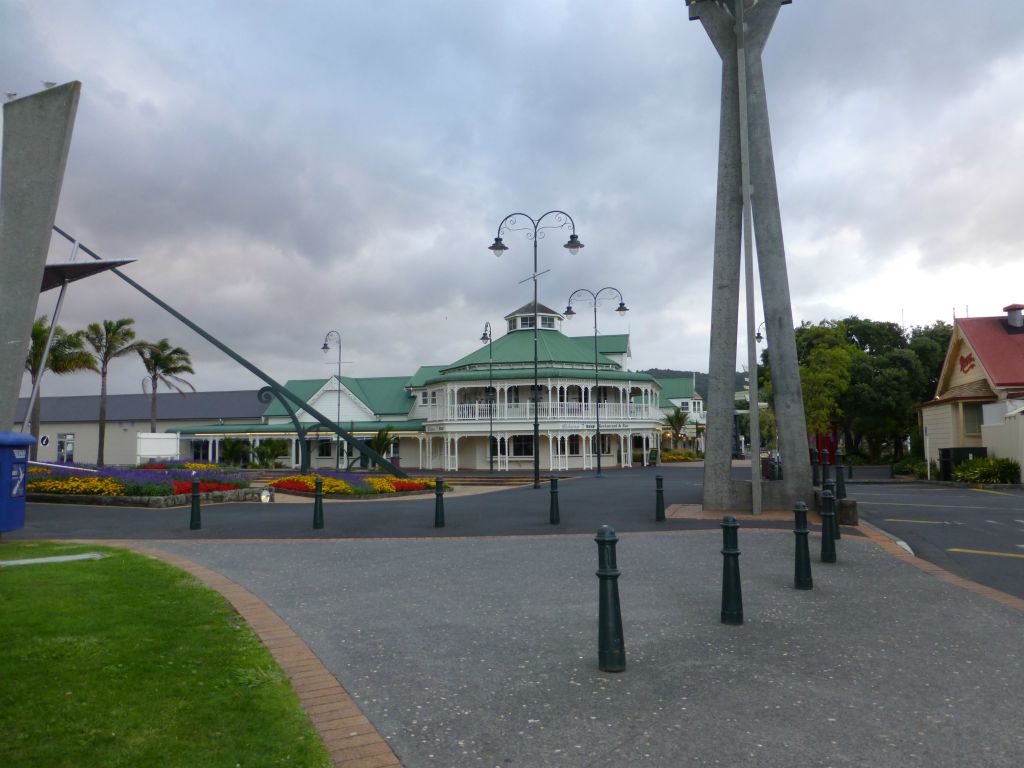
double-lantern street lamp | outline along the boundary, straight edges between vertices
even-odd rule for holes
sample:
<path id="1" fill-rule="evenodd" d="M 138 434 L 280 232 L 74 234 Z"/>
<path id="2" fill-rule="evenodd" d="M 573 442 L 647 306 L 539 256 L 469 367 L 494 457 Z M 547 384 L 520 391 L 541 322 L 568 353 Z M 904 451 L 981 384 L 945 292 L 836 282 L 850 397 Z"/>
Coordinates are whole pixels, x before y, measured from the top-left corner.
<path id="1" fill-rule="evenodd" d="M 494 469 L 493 428 L 494 392 L 493 379 L 492 332 L 491 322 L 487 321 L 485 325 L 480 341 L 488 345 L 488 360 L 489 382 L 487 392 L 485 398 L 488 410 L 489 423 L 488 446 L 489 464 L 490 472 L 493 473 Z"/>
<path id="2" fill-rule="evenodd" d="M 585 246 L 576 235 L 574 222 L 569 214 L 559 210 L 551 210 L 535 219 L 524 213 L 511 213 L 500 222 L 494 242 L 489 248 L 498 258 L 510 248 L 503 243 L 502 234 L 507 231 L 524 231 L 527 238 L 533 241 L 533 274 L 521 282 L 532 279 L 533 283 L 533 350 L 534 380 L 531 397 L 533 408 L 533 427 L 534 489 L 540 488 L 539 419 L 538 333 L 538 312 L 537 279 L 541 273 L 537 272 L 537 244 L 539 239 L 545 237 L 545 230 L 571 227 L 570 239 L 562 246 L 574 255 Z M 542 226 L 542 223 L 550 216 L 552 223 Z"/>
<path id="3" fill-rule="evenodd" d="M 325 354 L 329 352 L 331 348 L 329 341 L 333 338 L 335 340 L 338 352 L 337 369 L 337 382 L 338 390 L 337 394 L 336 425 L 339 425 L 340 419 L 341 385 L 341 342 L 340 333 L 335 330 L 330 330 L 325 336 L 324 342 L 321 349 Z M 336 471 L 340 469 L 340 437 L 336 433 L 335 438 L 336 443 L 335 447 L 336 467 Z"/>
<path id="4" fill-rule="evenodd" d="M 591 402 L 594 406 L 596 418 L 596 445 L 597 467 L 596 477 L 603 477 L 601 466 L 602 441 L 600 427 L 599 377 L 598 366 L 598 345 L 597 306 L 603 294 L 608 293 L 613 294 L 619 298 L 619 304 L 615 311 L 622 317 L 629 310 L 625 305 L 621 292 L 616 288 L 608 286 L 595 292 L 582 288 L 576 290 L 570 295 L 567 308 L 564 313 L 565 317 L 571 320 L 576 314 L 572 307 L 572 302 L 578 295 L 589 296 L 592 301 L 594 318 L 593 322 L 594 336 L 594 366 L 595 388 Z"/>

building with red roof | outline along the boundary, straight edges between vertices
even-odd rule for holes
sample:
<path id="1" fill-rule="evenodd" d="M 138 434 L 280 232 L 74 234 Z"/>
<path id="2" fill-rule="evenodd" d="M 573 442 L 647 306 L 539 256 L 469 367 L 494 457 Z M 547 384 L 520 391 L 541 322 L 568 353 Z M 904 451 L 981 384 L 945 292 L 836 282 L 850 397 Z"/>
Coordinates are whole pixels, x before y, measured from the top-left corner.
<path id="1" fill-rule="evenodd" d="M 921 423 L 925 430 L 928 460 L 937 460 L 941 448 L 986 448 L 988 456 L 1024 460 L 1024 304 L 1012 304 L 1003 308 L 1004 316 L 956 319 L 934 399 L 919 406 Z"/>

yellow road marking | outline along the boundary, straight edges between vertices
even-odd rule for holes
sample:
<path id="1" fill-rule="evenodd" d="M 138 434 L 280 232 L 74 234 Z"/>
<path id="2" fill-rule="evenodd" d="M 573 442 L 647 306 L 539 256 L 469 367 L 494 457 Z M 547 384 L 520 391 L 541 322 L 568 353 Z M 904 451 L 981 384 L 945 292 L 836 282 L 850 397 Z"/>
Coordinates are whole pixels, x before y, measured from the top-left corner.
<path id="1" fill-rule="evenodd" d="M 858 498 L 858 504 L 884 506 L 911 507 L 917 507 L 933 509 L 938 509 L 942 508 L 949 509 L 963 509 L 992 510 L 992 507 L 984 506 L 956 505 L 946 505 L 926 503 L 908 503 L 892 502 L 870 501 L 860 501 Z M 1010 509 L 1000 509 L 997 511 L 1011 511 L 1018 512 L 1024 510 L 1019 508 L 1012 508 Z"/>
<path id="2" fill-rule="evenodd" d="M 975 492 L 988 493 L 996 495 L 1005 496 L 1013 496 L 1015 495 L 1006 492 L 987 489 L 972 488 L 974 489 L 967 489 Z"/>
<path id="3" fill-rule="evenodd" d="M 944 525 L 947 524 L 943 521 L 920 520 L 914 519 L 886 518 L 886 522 L 908 523 L 923 524 Z"/>
<path id="4" fill-rule="evenodd" d="M 949 548 L 946 552 L 971 554 L 991 556 L 1002 557 L 1017 558 L 1024 559 L 1024 554 L 989 551 L 958 548 Z"/>

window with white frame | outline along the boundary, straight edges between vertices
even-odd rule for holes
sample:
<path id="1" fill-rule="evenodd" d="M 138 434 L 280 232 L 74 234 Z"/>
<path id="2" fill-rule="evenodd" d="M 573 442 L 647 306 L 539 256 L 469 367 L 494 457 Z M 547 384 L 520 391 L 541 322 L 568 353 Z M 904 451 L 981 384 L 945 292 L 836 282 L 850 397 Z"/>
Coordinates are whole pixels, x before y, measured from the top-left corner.
<path id="1" fill-rule="evenodd" d="M 524 316 L 519 318 L 519 328 L 534 328 L 534 318 L 531 316 Z"/>
<path id="2" fill-rule="evenodd" d="M 555 328 L 555 319 L 549 316 L 545 316 L 540 318 L 541 324 L 541 328 L 547 328 L 551 329 Z"/>
<path id="3" fill-rule="evenodd" d="M 571 434 L 568 439 L 568 454 L 572 456 L 579 456 L 581 452 L 581 439 L 579 434 Z"/>
<path id="4" fill-rule="evenodd" d="M 507 321 L 508 327 L 508 331 L 512 331 L 516 330 L 516 318 L 512 318 Z"/>
<path id="5" fill-rule="evenodd" d="M 434 390 L 430 392 L 430 404 L 432 405 L 436 405 L 437 403 L 437 394 L 438 394 L 436 390 Z"/>
<path id="6" fill-rule="evenodd" d="M 428 394 L 427 390 L 423 390 L 421 393 L 421 405 L 425 405 L 424 406 L 428 404 Z"/>

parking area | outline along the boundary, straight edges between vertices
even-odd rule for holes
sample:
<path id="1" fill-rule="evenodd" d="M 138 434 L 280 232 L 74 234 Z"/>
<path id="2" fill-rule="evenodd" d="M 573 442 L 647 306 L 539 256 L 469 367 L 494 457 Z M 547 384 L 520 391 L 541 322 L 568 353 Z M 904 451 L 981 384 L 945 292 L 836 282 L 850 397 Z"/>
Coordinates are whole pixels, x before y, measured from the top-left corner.
<path id="1" fill-rule="evenodd" d="M 848 487 L 848 496 L 857 500 L 861 519 L 905 542 L 916 555 L 960 576 L 1024 599 L 1024 492 L 1019 488 L 975 489 L 933 484 L 853 484 Z"/>

